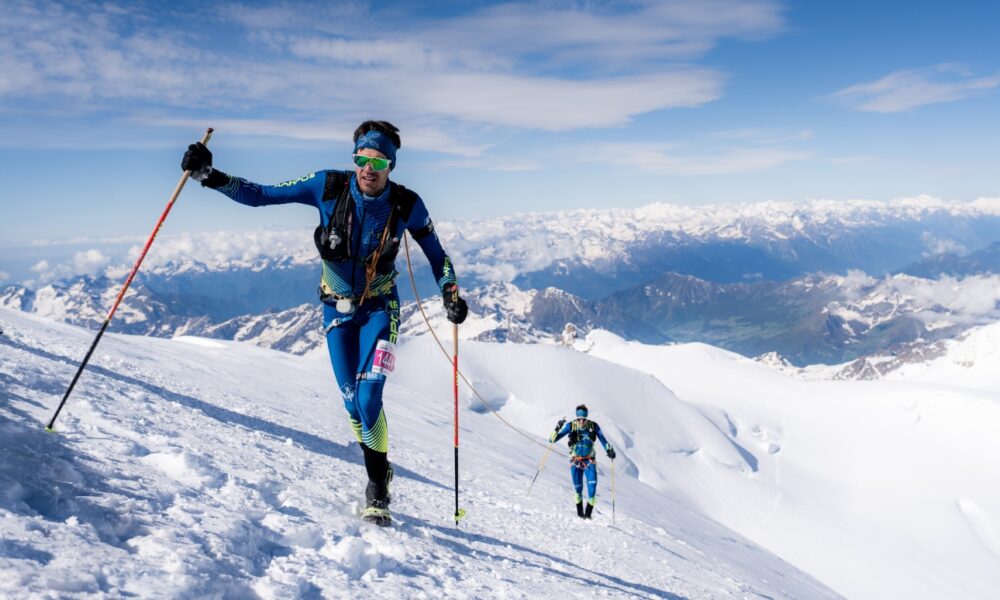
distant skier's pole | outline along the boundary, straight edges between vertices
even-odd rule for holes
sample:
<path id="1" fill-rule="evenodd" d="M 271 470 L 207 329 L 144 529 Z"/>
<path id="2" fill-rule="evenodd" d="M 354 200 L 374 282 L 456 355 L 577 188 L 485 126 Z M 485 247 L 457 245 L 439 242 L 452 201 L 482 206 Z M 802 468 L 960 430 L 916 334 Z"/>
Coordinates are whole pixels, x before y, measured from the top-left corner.
<path id="1" fill-rule="evenodd" d="M 611 490 L 612 503 L 613 525 L 615 524 L 615 479 L 614 458 L 611 461 L 611 477 L 612 481 Z"/>
<path id="2" fill-rule="evenodd" d="M 459 375 L 458 360 L 458 324 L 453 323 L 453 338 L 454 342 L 453 351 L 453 385 L 454 407 L 454 456 L 455 478 L 455 508 L 454 519 L 457 526 L 460 519 L 465 516 L 464 510 L 459 508 L 459 399 L 458 376 Z M 457 302 L 458 298 L 458 288 L 456 284 L 454 291 L 454 295 L 453 299 Z"/>
<path id="3" fill-rule="evenodd" d="M 544 466 L 551 451 L 554 444 L 554 442 L 548 445 L 544 453 L 540 463 L 533 478 L 532 479 L 530 484 L 526 495 L 530 495 L 532 487 Z"/>
<path id="4" fill-rule="evenodd" d="M 190 171 L 184 171 L 176 187 L 139 256 L 116 298 L 110 310 L 58 406 L 46 428 L 51 431 L 57 418 L 85 368 L 131 283 L 138 271 L 140 266 L 177 198 L 180 194 L 190 174 Z M 213 128 L 208 128 L 200 143 L 207 144 L 213 133 Z"/>

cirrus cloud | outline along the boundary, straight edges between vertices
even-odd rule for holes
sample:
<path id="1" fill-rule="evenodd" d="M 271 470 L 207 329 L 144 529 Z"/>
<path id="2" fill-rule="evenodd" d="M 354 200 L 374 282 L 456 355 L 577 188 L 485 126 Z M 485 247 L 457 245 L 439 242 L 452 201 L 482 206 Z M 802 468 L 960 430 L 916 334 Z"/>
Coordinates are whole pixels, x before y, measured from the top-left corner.
<path id="1" fill-rule="evenodd" d="M 666 144 L 660 143 L 629 143 L 621 142 L 591 145 L 575 149 L 581 160 L 588 160 L 599 163 L 638 169 L 648 172 L 664 175 L 692 176 L 743 173 L 770 169 L 792 161 L 809 159 L 811 154 L 805 151 L 776 146 L 734 145 L 722 145 L 711 148 L 695 148 L 683 143 Z"/>
<path id="2" fill-rule="evenodd" d="M 993 90 L 1000 86 L 1000 73 L 983 77 L 975 77 L 960 65 L 944 64 L 928 68 L 896 71 L 874 81 L 853 85 L 833 93 L 829 98 L 859 111 L 890 113 L 902 112 L 926 105 L 960 100 Z"/>

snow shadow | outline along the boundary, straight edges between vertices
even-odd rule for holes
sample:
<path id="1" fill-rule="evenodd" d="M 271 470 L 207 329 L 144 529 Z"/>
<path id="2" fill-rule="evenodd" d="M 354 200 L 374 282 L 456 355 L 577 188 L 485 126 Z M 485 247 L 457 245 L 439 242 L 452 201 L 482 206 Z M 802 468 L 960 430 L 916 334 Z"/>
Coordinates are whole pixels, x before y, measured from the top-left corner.
<path id="1" fill-rule="evenodd" d="M 89 363 L 77 386 L 85 386 L 87 374 L 104 376 L 114 381 L 129 384 L 161 398 L 201 412 L 207 416 L 223 423 L 239 425 L 247 429 L 267 433 L 282 440 L 291 439 L 299 446 L 312 452 L 363 466 L 363 455 L 358 451 L 350 450 L 350 443 L 341 444 L 316 435 L 252 416 L 242 414 L 128 375 L 121 374 Z M 31 347 L 16 341 L 0 338 L 0 343 L 42 358 L 72 366 L 74 370 L 80 365 L 78 361 L 37 348 Z M 395 476 L 402 477 L 443 489 L 451 489 L 445 485 L 394 463 Z M 61 396 L 66 390 L 53 382 L 46 391 Z M 69 385 L 68 377 L 64 385 Z"/>
<path id="2" fill-rule="evenodd" d="M 142 496 L 112 485 L 106 474 L 84 464 L 86 458 L 66 446 L 61 436 L 46 432 L 33 416 L 15 406 L 14 402 L 28 402 L 27 398 L 11 393 L 9 389 L 0 394 L 0 467 L 0 507 L 17 514 L 40 517 L 48 521 L 63 522 L 72 517 L 91 526 L 101 542 L 133 552 L 126 542 L 134 537 L 148 534 L 146 526 L 128 515 L 99 504 L 97 498 L 115 496 L 134 499 L 155 506 L 160 505 L 160 499 L 154 496 Z M 0 548 L 0 557 L 12 551 L 20 554 L 14 557 L 46 562 L 48 553 L 7 539 Z"/>
<path id="3" fill-rule="evenodd" d="M 425 528 L 439 532 L 432 537 L 437 543 L 461 555 L 470 556 L 474 553 L 496 562 L 507 561 L 533 571 L 539 570 L 594 587 L 597 596 L 603 591 L 671 600 L 689 600 L 685 597 L 640 583 L 631 582 L 617 576 L 583 568 L 571 561 L 513 542 L 505 541 L 486 535 L 468 532 L 454 527 L 437 525 L 407 514 L 405 529 Z M 479 544 L 495 547 L 502 550 L 509 549 L 515 552 L 514 556 L 492 553 L 479 548 L 473 548 L 470 544 Z M 537 561 L 524 558 L 528 556 L 536 557 Z M 419 532 L 410 532 L 417 536 Z"/>
<path id="4" fill-rule="evenodd" d="M 15 540 L 4 539 L 0 541 L 0 558 L 18 559 L 32 561 L 44 565 L 49 563 L 54 557 L 52 553 L 42 550 L 37 549 L 22 541 Z"/>
<path id="5" fill-rule="evenodd" d="M 120 549 L 142 561 L 142 546 L 135 546 L 130 540 L 155 535 L 162 525 L 154 521 L 177 501 L 173 496 L 131 491 L 115 485 L 116 477 L 85 466 L 95 458 L 85 453 L 86 447 L 75 451 L 64 435 L 45 432 L 35 416 L 17 407 L 25 398 L 5 390 L 0 395 L 0 495 L 0 510 L 28 517 L 29 529 L 43 533 L 46 540 L 69 530 L 80 532 L 80 544 L 97 544 L 88 540 L 90 529 L 101 543 Z M 192 564 L 210 576 L 181 591 L 179 598 L 257 598 L 256 594 L 243 579 L 264 576 L 273 560 L 290 554 L 295 550 L 281 543 L 282 536 L 262 523 L 264 513 L 236 520 L 221 541 L 201 531 L 193 530 L 180 538 L 181 543 L 194 543 L 204 550 L 203 562 Z M 31 561 L 49 569 L 49 576 L 55 577 L 67 568 L 65 558 L 33 545 L 29 539 L 1 539 L 0 558 Z M 106 580 L 98 578 L 99 592 L 108 593 Z M 140 518 L 132 516 L 132 506 L 143 506 Z M 209 550 L 221 546 L 225 551 L 214 556 Z M 42 519 L 49 525 L 32 524 L 31 518 Z M 78 441 L 76 445 L 85 446 L 87 441 Z"/>
<path id="6" fill-rule="evenodd" d="M 726 438 L 740 455 L 750 468 L 753 473 L 757 473 L 759 469 L 759 465 L 758 460 L 755 455 L 754 455 L 741 445 L 731 438 Z"/>
<path id="7" fill-rule="evenodd" d="M 478 414 L 487 414 L 491 412 L 498 411 L 506 405 L 511 398 L 510 392 L 501 386 L 492 381 L 482 380 L 475 380 L 471 383 L 475 389 L 483 399 L 466 396 L 466 401 L 467 409 Z"/>

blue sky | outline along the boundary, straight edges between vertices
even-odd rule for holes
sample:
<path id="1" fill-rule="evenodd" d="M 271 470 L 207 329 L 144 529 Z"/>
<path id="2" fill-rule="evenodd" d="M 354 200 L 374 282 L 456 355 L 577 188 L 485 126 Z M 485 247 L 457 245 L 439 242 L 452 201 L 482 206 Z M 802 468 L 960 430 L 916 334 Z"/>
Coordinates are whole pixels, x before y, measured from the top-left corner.
<path id="1" fill-rule="evenodd" d="M 177 181 L 182 150 L 211 126 L 218 132 L 211 143 L 219 169 L 263 183 L 275 183 L 325 168 L 349 168 L 350 132 L 364 118 L 389 119 L 402 129 L 403 146 L 393 178 L 422 194 L 436 219 L 459 219 L 584 207 L 633 207 L 659 201 L 686 204 L 862 198 L 880 200 L 925 194 L 961 201 L 1000 194 L 997 177 L 1000 94 L 1000 4 L 993 2 L 807 2 L 712 0 L 697 2 L 368 2 L 192 3 L 0 2 L 0 171 L 4 180 L 0 201 L 0 278 L 16 270 L 3 264 L 37 240 L 145 238 Z M 316 218 L 306 207 L 245 208 L 192 184 L 186 189 L 163 231 L 167 233 L 310 226 Z"/>

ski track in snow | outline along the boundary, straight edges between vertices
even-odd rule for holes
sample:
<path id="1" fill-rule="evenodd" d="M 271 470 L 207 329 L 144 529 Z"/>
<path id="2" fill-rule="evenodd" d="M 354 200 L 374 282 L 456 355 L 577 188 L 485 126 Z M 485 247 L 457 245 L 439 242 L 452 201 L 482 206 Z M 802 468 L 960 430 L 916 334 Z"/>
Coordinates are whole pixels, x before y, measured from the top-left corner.
<path id="1" fill-rule="evenodd" d="M 451 404 L 390 383 L 385 394 L 396 477 L 392 488 L 395 525 L 384 530 L 359 521 L 365 470 L 324 359 L 291 356 L 234 343 L 204 345 L 107 334 L 51 433 L 42 429 L 72 376 L 93 333 L 9 311 L 0 311 L 0 534 L 0 595 L 15 597 L 337 598 L 346 597 L 530 598 L 544 596 L 639 598 L 824 598 L 837 596 L 807 575 L 682 504 L 676 496 L 649 488 L 623 473 L 618 478 L 616 520 L 612 526 L 606 478 L 601 479 L 600 501 L 592 523 L 575 517 L 566 467 L 553 456 L 528 497 L 524 493 L 537 464 L 539 448 L 518 438 L 489 415 L 462 410 L 462 504 L 470 514 L 457 528 L 452 521 Z"/>

